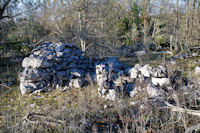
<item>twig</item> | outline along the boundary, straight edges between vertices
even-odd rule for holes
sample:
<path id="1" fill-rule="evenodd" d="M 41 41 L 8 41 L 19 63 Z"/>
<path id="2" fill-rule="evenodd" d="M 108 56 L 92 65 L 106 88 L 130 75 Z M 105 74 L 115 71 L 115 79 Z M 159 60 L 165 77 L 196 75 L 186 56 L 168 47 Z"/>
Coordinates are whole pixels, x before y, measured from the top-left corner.
<path id="1" fill-rule="evenodd" d="M 167 102 L 165 102 L 166 105 L 171 108 L 171 112 L 172 111 L 183 113 L 187 113 L 187 114 L 196 116 L 200 117 L 200 111 L 187 109 L 175 106 Z"/>
<path id="2" fill-rule="evenodd" d="M 0 86 L 7 88 L 11 90 L 14 89 L 6 85 L 2 84 L 0 84 Z"/>
<path id="3" fill-rule="evenodd" d="M 36 44 L 33 45 L 36 46 L 44 40 L 43 39 L 39 40 Z"/>
<path id="4" fill-rule="evenodd" d="M 0 84 L 0 88 L 1 86 L 8 89 L 8 91 L 5 91 L 4 94 L 1 95 L 4 96 L 10 91 L 14 89 L 6 85 L 2 84 Z"/>

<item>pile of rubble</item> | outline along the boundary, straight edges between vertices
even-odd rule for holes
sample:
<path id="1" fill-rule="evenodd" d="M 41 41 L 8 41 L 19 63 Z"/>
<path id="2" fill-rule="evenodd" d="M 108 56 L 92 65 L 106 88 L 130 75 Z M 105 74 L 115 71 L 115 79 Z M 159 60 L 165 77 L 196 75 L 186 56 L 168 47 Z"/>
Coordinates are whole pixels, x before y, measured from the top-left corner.
<path id="1" fill-rule="evenodd" d="M 114 57 L 105 58 L 100 60 L 94 60 L 90 58 L 84 56 L 81 50 L 75 46 L 70 44 L 56 43 L 44 43 L 43 45 L 39 46 L 33 50 L 31 55 L 23 60 L 22 65 L 24 68 L 19 77 L 20 83 L 20 88 L 22 95 L 26 93 L 31 93 L 37 91 L 49 90 L 57 88 L 63 91 L 72 88 L 81 88 L 89 83 L 86 79 L 87 74 L 91 76 L 93 81 L 97 83 L 99 95 L 104 98 L 110 100 L 115 101 L 118 97 L 122 96 L 121 94 L 130 96 L 131 97 L 136 97 L 138 93 L 145 92 L 149 98 L 156 98 L 165 97 L 168 91 L 172 90 L 174 81 L 178 80 L 174 78 L 169 78 L 168 72 L 166 67 L 162 65 L 155 67 L 148 65 L 141 65 L 137 64 L 131 68 L 118 61 L 118 59 Z"/>
<path id="2" fill-rule="evenodd" d="M 160 65 L 156 67 L 152 67 L 148 65 L 140 66 L 142 65 L 137 64 L 132 68 L 121 69 L 121 71 L 118 71 L 118 74 L 111 72 L 108 71 L 110 70 L 106 70 L 106 65 L 101 65 L 101 64 L 96 66 L 96 70 L 98 90 L 99 94 L 106 99 L 115 101 L 116 99 L 120 93 L 127 94 L 131 97 L 133 97 L 140 92 L 147 92 L 149 97 L 152 98 L 158 97 L 164 95 L 166 88 L 170 90 L 171 89 L 170 85 L 170 81 L 168 77 L 168 73 L 166 67 Z"/>
<path id="3" fill-rule="evenodd" d="M 43 45 L 36 47 L 38 48 L 33 49 L 30 56 L 25 58 L 22 63 L 23 70 L 19 76 L 20 84 L 20 88 L 22 95 L 26 93 L 31 93 L 35 91 L 45 91 L 53 89 L 59 89 L 63 91 L 72 88 L 80 88 L 88 84 L 85 76 L 90 75 L 95 82 L 96 77 L 95 68 L 96 65 L 103 64 L 107 66 L 106 69 L 107 71 L 111 71 L 111 64 L 113 67 L 111 72 L 116 73 L 128 67 L 120 62 L 114 57 L 106 58 L 99 60 L 94 61 L 92 58 L 88 58 L 84 56 L 82 51 L 76 46 L 71 44 L 55 43 L 44 43 Z M 117 77 L 117 75 L 114 76 Z"/>
<path id="4" fill-rule="evenodd" d="M 22 95 L 26 93 L 34 92 L 36 90 L 47 90 L 53 88 L 58 88 L 62 90 L 69 88 L 75 87 L 76 88 L 82 87 L 85 83 L 84 77 L 85 79 L 86 74 L 92 74 L 94 69 L 94 65 L 92 59 L 88 58 L 85 57 L 80 49 L 75 46 L 75 45 L 59 43 L 44 43 L 43 45 L 39 46 L 32 51 L 30 56 L 25 58 L 22 63 L 22 67 L 24 67 L 24 69 L 22 73 L 21 73 L 19 77 L 20 83 L 20 88 Z"/>

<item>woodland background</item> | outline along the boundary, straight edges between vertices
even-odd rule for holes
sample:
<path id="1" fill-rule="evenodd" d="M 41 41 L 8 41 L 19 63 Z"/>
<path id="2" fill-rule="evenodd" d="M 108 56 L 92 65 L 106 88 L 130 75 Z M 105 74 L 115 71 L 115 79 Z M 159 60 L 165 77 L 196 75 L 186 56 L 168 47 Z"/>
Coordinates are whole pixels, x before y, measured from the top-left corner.
<path id="1" fill-rule="evenodd" d="M 200 21 L 199 0 L 1 0 L 0 5 L 0 44 L 1 54 L 12 49 L 16 50 L 20 53 L 29 53 L 31 48 L 32 47 L 46 41 L 72 43 L 78 45 L 83 51 L 87 51 L 91 46 L 95 47 L 102 46 L 110 47 L 126 45 L 130 46 L 136 44 L 143 44 L 154 43 L 159 47 L 168 48 L 177 52 L 188 52 L 190 47 L 199 44 L 200 38 Z"/>

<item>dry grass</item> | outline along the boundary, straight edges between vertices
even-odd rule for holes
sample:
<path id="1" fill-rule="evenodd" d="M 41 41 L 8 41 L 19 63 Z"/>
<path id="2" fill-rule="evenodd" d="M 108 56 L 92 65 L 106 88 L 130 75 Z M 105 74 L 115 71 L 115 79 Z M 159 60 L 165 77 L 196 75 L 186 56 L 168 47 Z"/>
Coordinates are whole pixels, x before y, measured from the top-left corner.
<path id="1" fill-rule="evenodd" d="M 61 92 L 57 90 L 50 92 L 32 95 L 28 95 L 21 97 L 17 89 L 14 89 L 9 93 L 1 97 L 0 109 L 0 132 L 122 132 L 120 133 L 128 132 L 146 133 L 155 132 L 161 132 L 165 133 L 172 132 L 183 132 L 189 127 L 197 124 L 200 120 L 187 114 L 182 114 L 174 112 L 164 106 L 162 102 L 159 102 L 152 99 L 148 99 L 146 95 L 141 96 L 137 95 L 136 99 L 128 98 L 120 98 L 114 102 L 106 101 L 98 97 L 96 85 L 81 89 L 72 89 L 65 92 Z M 179 101 L 182 106 L 186 103 L 188 99 L 184 98 L 185 97 L 178 92 Z M 134 106 L 129 104 L 134 101 Z"/>
<path id="2" fill-rule="evenodd" d="M 49 92 L 31 95 L 21 96 L 18 88 L 10 89 L 2 88 L 2 92 L 0 95 L 0 132 L 70 132 L 74 133 L 81 132 L 117 132 L 126 133 L 130 132 L 143 133 L 160 132 L 165 133 L 182 132 L 186 131 L 190 127 L 192 127 L 200 123 L 200 118 L 183 113 L 174 112 L 169 108 L 165 107 L 164 102 L 157 101 L 154 99 L 148 99 L 147 95 L 142 92 L 134 98 L 124 97 L 119 97 L 117 101 L 113 102 L 102 99 L 98 96 L 96 85 L 91 84 L 90 86 L 82 89 L 71 89 L 63 92 L 56 90 Z M 167 97 L 167 101 L 172 103 L 179 107 L 196 110 L 200 110 L 200 102 L 199 98 L 192 95 L 200 91 L 199 87 L 194 85 L 186 95 L 181 88 L 171 93 Z M 190 71 L 191 72 L 190 77 L 194 78 L 198 78 L 198 76 L 194 74 L 194 70 L 195 66 L 199 65 L 199 58 L 193 58 L 195 59 L 176 60 L 177 64 L 169 66 L 168 65 L 169 71 L 182 70 L 187 77 Z M 160 64 L 160 62 L 151 61 L 151 65 L 155 65 Z M 132 101 L 136 104 L 131 105 Z M 176 94 L 176 100 L 174 95 L 174 94 Z"/>

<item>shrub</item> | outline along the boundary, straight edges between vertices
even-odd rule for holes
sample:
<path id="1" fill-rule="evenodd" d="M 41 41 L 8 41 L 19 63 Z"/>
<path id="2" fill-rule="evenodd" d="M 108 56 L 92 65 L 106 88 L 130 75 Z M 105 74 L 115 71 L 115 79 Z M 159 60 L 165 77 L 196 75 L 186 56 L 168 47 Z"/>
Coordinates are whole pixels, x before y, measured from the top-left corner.
<path id="1" fill-rule="evenodd" d="M 158 36 L 156 37 L 155 38 L 155 43 L 163 47 L 169 47 L 169 38 L 164 36 Z"/>
<path id="2" fill-rule="evenodd" d="M 20 51 L 24 53 L 25 54 L 29 54 L 31 50 L 31 48 L 30 47 L 26 45 L 22 45 Z"/>

